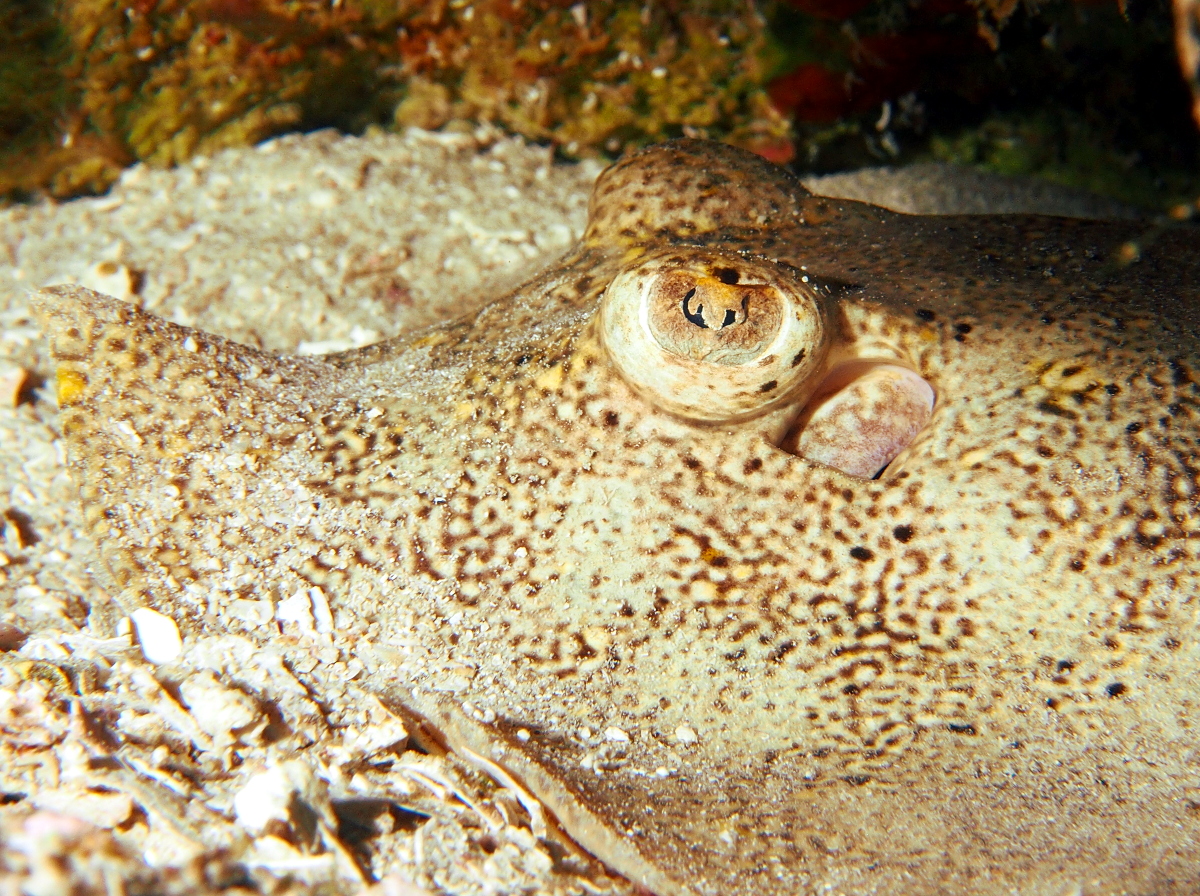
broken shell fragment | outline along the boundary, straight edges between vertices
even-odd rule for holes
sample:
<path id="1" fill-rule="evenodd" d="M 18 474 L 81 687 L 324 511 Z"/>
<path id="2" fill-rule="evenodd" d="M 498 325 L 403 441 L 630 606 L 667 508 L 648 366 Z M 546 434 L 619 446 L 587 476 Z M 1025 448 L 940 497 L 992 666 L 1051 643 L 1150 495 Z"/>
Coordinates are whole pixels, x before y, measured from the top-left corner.
<path id="1" fill-rule="evenodd" d="M 0 370 L 0 406 L 12 408 L 18 405 L 29 384 L 30 376 L 26 369 L 19 367 Z"/>
<path id="2" fill-rule="evenodd" d="M 241 690 L 222 684 L 209 670 L 199 670 L 183 680 L 179 686 L 180 692 L 192 716 L 203 731 L 219 743 L 250 742 L 254 731 L 262 727 L 266 722 L 255 700 Z"/>
<path id="3" fill-rule="evenodd" d="M 150 608 L 142 607 L 133 611 L 130 615 L 143 654 L 148 661 L 155 664 L 161 664 L 173 661 L 182 653 L 182 640 L 176 623 L 168 617 Z"/>
<path id="4" fill-rule="evenodd" d="M 97 262 L 90 266 L 79 281 L 82 286 L 124 301 L 131 301 L 137 290 L 137 278 L 131 270 L 123 264 L 109 260 Z"/>

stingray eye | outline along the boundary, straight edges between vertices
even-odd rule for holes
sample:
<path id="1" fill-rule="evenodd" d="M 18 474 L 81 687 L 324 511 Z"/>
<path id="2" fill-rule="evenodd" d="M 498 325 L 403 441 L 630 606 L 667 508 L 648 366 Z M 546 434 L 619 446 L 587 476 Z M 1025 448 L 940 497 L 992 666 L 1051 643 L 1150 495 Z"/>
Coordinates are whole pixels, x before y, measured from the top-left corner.
<path id="1" fill-rule="evenodd" d="M 751 418 L 790 399 L 821 362 L 826 346 L 826 329 L 817 295 L 796 272 L 771 263 L 721 253 L 692 251 L 684 258 L 676 253 L 642 262 L 618 275 L 607 288 L 600 310 L 600 335 L 613 363 L 627 383 L 645 399 L 667 411 L 689 419 L 712 422 Z"/>

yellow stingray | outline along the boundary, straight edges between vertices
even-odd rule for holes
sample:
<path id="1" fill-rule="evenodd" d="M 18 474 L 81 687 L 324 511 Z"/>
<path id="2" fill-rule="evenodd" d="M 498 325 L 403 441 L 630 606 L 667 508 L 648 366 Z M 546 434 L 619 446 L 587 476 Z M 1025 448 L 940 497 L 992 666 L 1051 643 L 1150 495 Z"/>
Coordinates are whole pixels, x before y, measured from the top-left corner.
<path id="1" fill-rule="evenodd" d="M 525 782 L 585 847 L 656 894 L 1194 893 L 1200 890 L 1200 668 L 1197 487 L 1200 243 L 1194 226 L 1165 230 L 1129 264 L 1140 225 L 1029 217 L 910 217 L 809 195 L 789 174 L 737 149 L 683 140 L 628 157 L 599 178 L 585 239 L 555 266 L 472 316 L 360 350 L 321 358 L 280 357 L 182 327 L 78 287 L 42 292 L 72 469 L 114 593 L 128 609 L 148 605 L 176 620 L 185 637 L 230 630 L 264 642 L 296 625 L 278 606 L 311 603 L 316 637 L 367 667 L 366 685 Z M 852 475 L 837 453 L 857 454 L 860 437 L 883 456 Z M 828 393 L 844 396 L 849 415 L 813 413 Z M 900 371 L 879 391 L 861 375 Z"/>

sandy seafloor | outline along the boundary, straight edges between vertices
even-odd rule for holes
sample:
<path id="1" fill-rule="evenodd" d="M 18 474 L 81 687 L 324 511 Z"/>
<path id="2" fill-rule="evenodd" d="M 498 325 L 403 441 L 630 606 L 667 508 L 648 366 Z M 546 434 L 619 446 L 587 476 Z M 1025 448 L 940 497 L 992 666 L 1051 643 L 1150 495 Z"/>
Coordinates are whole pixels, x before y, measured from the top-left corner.
<path id="1" fill-rule="evenodd" d="M 549 151 L 490 133 L 411 133 L 353 138 L 327 132 L 283 138 L 164 171 L 136 166 L 105 197 L 0 210 L 0 894 L 282 892 L 497 894 L 624 894 L 638 891 L 577 850 L 513 781 L 423 743 L 404 721 L 356 687 L 357 669 L 314 651 L 261 650 L 233 636 L 185 643 L 178 659 L 155 665 L 144 657 L 130 622 L 91 575 L 96 553 L 81 529 L 74 485 L 66 473 L 45 344 L 27 303 L 31 289 L 71 281 L 128 300 L 169 319 L 273 350 L 319 352 L 361 345 L 468 311 L 515 286 L 567 249 L 586 223 L 587 196 L 600 164 L 554 165 Z M 1034 185 L 928 166 L 904 172 L 867 172 L 810 183 L 815 188 L 912 212 L 1031 211 L 1102 216 L 1122 213 L 1117 205 Z"/>

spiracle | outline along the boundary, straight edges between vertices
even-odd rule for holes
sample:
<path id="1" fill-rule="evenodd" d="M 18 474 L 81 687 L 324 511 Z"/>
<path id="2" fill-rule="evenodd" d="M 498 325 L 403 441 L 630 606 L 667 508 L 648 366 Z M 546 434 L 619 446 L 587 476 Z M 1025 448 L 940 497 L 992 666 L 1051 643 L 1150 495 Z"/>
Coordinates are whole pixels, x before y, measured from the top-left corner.
<path id="1" fill-rule="evenodd" d="M 779 445 L 782 450 L 837 469 L 854 477 L 866 479 L 878 478 L 911 443 L 930 421 L 936 400 L 934 390 L 928 382 L 912 369 L 886 360 L 858 360 L 838 366 L 823 379 L 792 428 Z"/>
<path id="2" fill-rule="evenodd" d="M 688 249 L 685 255 L 678 250 L 643 257 L 616 276 L 607 288 L 600 309 L 600 338 L 621 377 L 645 400 L 676 416 L 703 422 L 731 422 L 752 418 L 790 401 L 821 366 L 827 349 L 828 333 L 821 297 L 801 271 L 762 259 L 711 250 Z"/>

